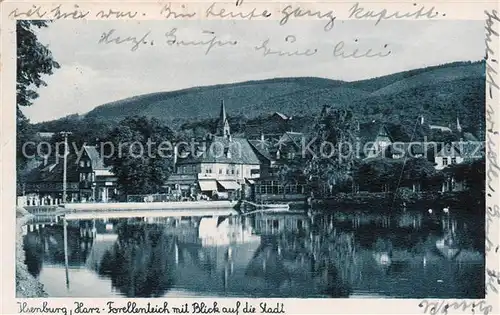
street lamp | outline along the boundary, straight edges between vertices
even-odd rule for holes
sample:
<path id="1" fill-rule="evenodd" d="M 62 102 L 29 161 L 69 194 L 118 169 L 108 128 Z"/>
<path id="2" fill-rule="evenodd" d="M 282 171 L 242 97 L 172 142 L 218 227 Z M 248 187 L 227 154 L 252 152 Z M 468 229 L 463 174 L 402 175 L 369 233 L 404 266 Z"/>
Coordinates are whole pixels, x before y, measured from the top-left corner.
<path id="1" fill-rule="evenodd" d="M 64 153 L 63 172 L 63 194 L 62 198 L 63 200 L 63 204 L 65 204 L 67 200 L 67 156 L 69 152 L 68 151 L 68 135 L 72 134 L 71 132 L 67 132 L 64 131 L 59 133 L 64 136 Z"/>

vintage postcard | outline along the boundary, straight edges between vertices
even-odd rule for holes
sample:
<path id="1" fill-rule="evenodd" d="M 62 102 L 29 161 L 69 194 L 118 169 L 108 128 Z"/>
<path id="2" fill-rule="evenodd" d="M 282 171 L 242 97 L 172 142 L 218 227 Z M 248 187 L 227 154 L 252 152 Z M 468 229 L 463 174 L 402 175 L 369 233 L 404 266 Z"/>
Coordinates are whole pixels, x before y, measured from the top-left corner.
<path id="1" fill-rule="evenodd" d="M 196 1 L 102 2 L 1 1 L 1 101 L 2 314 L 500 314 L 499 192 L 499 46 L 500 18 L 498 1 L 282 1 L 278 2 L 238 0 L 222 2 Z"/>

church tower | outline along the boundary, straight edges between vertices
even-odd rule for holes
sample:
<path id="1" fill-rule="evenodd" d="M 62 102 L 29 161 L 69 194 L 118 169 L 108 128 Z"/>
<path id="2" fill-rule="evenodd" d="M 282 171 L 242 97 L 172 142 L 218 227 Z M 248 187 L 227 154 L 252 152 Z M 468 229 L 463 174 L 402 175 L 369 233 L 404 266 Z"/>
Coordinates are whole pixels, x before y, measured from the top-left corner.
<path id="1" fill-rule="evenodd" d="M 224 102 L 222 99 L 221 104 L 220 115 L 219 120 L 217 126 L 217 135 L 227 138 L 230 136 L 230 128 L 226 113 Z"/>
<path id="2" fill-rule="evenodd" d="M 457 115 L 456 127 L 457 131 L 461 132 L 462 130 L 462 128 L 460 124 L 458 116 Z"/>

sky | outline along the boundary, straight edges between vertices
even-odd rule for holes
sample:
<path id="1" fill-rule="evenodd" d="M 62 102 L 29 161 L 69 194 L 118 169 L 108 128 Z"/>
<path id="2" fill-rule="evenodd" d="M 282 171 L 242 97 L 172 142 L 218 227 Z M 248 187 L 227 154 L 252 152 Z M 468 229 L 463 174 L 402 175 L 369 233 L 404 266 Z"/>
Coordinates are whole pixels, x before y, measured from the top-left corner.
<path id="1" fill-rule="evenodd" d="M 201 86 L 283 77 L 319 77 L 350 81 L 380 76 L 406 70 L 456 61 L 479 60 L 484 57 L 484 27 L 482 21 L 411 21 L 395 20 L 383 21 L 375 27 L 373 21 L 337 21 L 333 29 L 327 32 L 323 30 L 324 21 L 294 20 L 281 27 L 277 21 L 83 21 L 59 20 L 51 23 L 49 27 L 36 32 L 40 42 L 48 46 L 61 68 L 55 70 L 53 75 L 44 78 L 48 86 L 37 89 L 40 95 L 33 105 L 23 110 L 32 122 L 46 121 L 77 113 L 83 114 L 102 104 L 142 94 Z M 206 54 L 207 46 L 183 46 L 169 45 L 165 34 L 171 32 L 174 27 L 177 41 L 207 41 L 214 37 L 222 41 L 237 41 L 237 45 L 215 46 Z M 357 48 L 361 52 L 368 51 L 385 53 L 391 51 L 389 56 L 382 58 L 340 58 L 333 55 L 334 47 L 343 41 L 345 52 L 351 52 Z M 268 39 L 269 49 L 292 52 L 317 49 L 317 53 L 311 56 L 291 56 L 264 55 L 263 51 L 254 49 Z M 131 42 L 99 44 L 100 37 L 114 29 L 110 39 L 119 36 L 123 39 L 129 37 L 145 38 L 146 44 L 141 45 L 133 52 Z M 203 31 L 214 32 L 207 35 Z"/>

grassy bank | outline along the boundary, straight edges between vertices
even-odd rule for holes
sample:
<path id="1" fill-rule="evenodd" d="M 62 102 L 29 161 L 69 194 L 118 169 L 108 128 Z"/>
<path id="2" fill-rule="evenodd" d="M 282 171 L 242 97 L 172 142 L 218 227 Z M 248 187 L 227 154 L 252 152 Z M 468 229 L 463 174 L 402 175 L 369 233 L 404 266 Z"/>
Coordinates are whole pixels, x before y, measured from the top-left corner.
<path id="1" fill-rule="evenodd" d="M 46 297 L 48 296 L 44 289 L 42 284 L 30 274 L 25 263 L 25 254 L 23 248 L 23 244 L 22 227 L 26 224 L 29 219 L 30 214 L 25 210 L 21 208 L 17 208 L 16 213 L 16 298 L 27 298 Z"/>
<path id="2" fill-rule="evenodd" d="M 458 192 L 418 192 L 402 197 L 397 194 L 391 192 L 385 193 L 378 193 L 362 192 L 354 194 L 348 193 L 339 193 L 331 197 L 314 200 L 314 206 L 321 208 L 322 207 L 328 208 L 342 206 L 371 206 L 375 204 L 378 206 L 377 209 L 383 210 L 401 207 L 404 203 L 408 206 L 437 206 L 447 207 L 447 206 L 460 208 L 465 207 L 474 207 L 480 205 L 484 204 L 484 195 L 481 201 L 479 197 L 474 197 L 474 195 L 467 191 L 462 191 Z"/>

